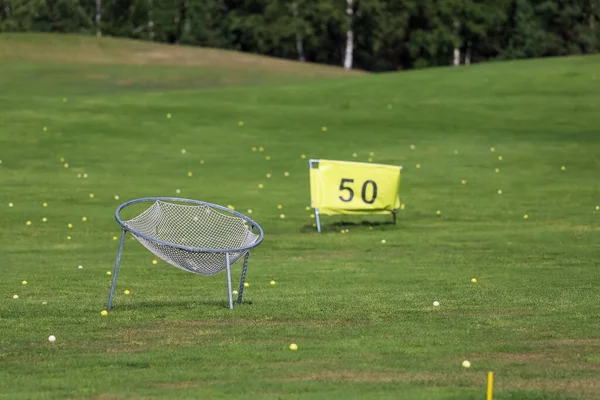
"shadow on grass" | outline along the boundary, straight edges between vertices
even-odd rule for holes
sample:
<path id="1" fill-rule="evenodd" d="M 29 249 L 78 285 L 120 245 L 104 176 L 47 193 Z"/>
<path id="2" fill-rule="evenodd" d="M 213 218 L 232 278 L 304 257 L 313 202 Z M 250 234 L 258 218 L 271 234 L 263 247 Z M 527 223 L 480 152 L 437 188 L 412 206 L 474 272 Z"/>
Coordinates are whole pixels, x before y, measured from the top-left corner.
<path id="1" fill-rule="evenodd" d="M 128 311 L 141 310 L 153 310 L 165 308 L 187 309 L 188 310 L 202 307 L 203 308 L 211 308 L 215 310 L 220 309 L 228 309 L 229 305 L 228 300 L 214 299 L 198 299 L 176 300 L 168 300 L 146 300 L 124 305 L 115 304 L 112 309 L 113 311 L 118 310 Z M 234 297 L 234 309 L 237 307 L 249 306 L 253 304 L 253 300 L 244 298 L 243 303 L 238 303 Z"/>
<path id="2" fill-rule="evenodd" d="M 343 229 L 368 230 L 376 228 L 387 227 L 392 227 L 396 225 L 395 221 L 390 220 L 388 221 L 362 221 L 358 222 L 348 221 L 341 221 L 333 222 L 325 224 L 321 224 L 321 233 L 335 232 L 339 232 Z M 306 233 L 316 232 L 316 227 L 312 226 L 312 224 L 306 224 L 301 228 L 301 232 Z"/>

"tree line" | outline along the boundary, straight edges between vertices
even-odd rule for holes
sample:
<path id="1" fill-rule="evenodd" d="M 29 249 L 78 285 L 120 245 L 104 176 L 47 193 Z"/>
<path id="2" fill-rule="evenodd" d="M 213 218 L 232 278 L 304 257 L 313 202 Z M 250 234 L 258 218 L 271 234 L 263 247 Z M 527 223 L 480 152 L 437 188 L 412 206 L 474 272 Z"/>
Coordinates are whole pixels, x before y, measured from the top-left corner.
<path id="1" fill-rule="evenodd" d="M 231 49 L 277 57 L 376 71 L 385 71 L 433 66 L 467 64 L 493 59 L 509 59 L 595 53 L 600 50 L 600 0 L 0 0 L 0 32 L 47 32 L 78 33 L 133 38 L 161 42 Z"/>

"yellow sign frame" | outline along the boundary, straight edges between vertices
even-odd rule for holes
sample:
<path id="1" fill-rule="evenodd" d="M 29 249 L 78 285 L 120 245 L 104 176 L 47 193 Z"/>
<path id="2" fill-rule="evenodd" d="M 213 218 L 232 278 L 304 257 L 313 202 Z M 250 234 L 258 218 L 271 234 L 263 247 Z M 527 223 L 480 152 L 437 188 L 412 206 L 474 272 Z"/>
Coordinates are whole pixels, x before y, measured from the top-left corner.
<path id="1" fill-rule="evenodd" d="M 318 159 L 310 159 L 309 164 L 311 199 L 311 207 L 315 209 L 315 214 L 317 225 L 317 230 L 321 232 L 320 214 L 328 215 L 383 214 L 392 214 L 395 222 L 397 211 L 400 207 L 399 191 L 402 166 Z"/>

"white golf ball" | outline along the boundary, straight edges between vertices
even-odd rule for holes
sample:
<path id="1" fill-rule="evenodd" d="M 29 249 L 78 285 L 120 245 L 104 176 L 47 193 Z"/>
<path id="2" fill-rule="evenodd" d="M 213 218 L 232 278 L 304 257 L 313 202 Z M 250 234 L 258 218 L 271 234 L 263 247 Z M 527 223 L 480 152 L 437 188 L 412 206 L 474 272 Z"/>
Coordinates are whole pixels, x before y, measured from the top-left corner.
<path id="1" fill-rule="evenodd" d="M 13 294 L 13 299 L 18 299 L 19 297 L 16 293 L 14 296 Z"/>
<path id="2" fill-rule="evenodd" d="M 54 342 L 56 339 L 57 338 L 53 335 L 50 335 L 48 338 L 48 339 L 50 342 Z"/>
<path id="3" fill-rule="evenodd" d="M 434 307 L 436 307 L 440 305 L 441 304 L 437 301 L 434 301 L 433 304 Z"/>
<path id="4" fill-rule="evenodd" d="M 83 269 L 83 267 L 84 266 L 80 265 L 79 264 L 78 269 Z"/>

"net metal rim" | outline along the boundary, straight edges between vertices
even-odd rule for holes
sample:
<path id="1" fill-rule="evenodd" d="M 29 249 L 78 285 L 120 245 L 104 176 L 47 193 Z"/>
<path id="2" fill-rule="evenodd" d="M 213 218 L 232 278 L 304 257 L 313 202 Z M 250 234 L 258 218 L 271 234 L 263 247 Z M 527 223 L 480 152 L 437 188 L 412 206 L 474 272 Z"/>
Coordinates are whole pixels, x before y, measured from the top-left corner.
<path id="1" fill-rule="evenodd" d="M 207 202 L 185 198 L 165 197 L 149 197 L 145 198 L 134 199 L 121 204 L 116 210 L 115 215 L 116 220 L 123 229 L 130 232 L 134 235 L 142 238 L 151 242 L 172 247 L 191 252 L 202 253 L 223 253 L 246 252 L 259 245 L 264 240 L 264 232 L 261 226 L 255 221 L 241 213 L 223 206 Z M 137 231 L 128 226 L 120 217 L 120 212 L 125 208 L 133 204 L 148 202 L 155 202 L 158 201 L 164 201 L 171 202 L 188 203 L 196 205 L 206 206 L 235 215 L 240 218 L 249 223 L 251 228 L 256 227 L 259 232 L 259 238 L 252 244 L 248 246 L 230 249 L 224 248 L 215 249 L 211 248 L 192 247 L 161 240 Z"/>

